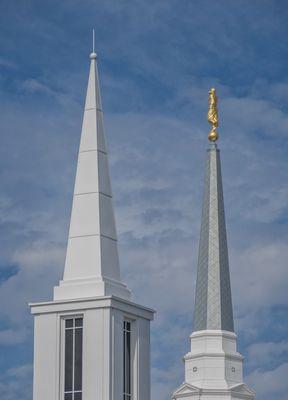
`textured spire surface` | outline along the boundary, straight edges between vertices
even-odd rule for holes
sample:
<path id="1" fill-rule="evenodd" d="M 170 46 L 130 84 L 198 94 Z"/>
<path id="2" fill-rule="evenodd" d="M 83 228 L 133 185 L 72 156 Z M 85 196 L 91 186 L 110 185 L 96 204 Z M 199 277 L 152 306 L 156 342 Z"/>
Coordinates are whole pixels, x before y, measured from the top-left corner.
<path id="1" fill-rule="evenodd" d="M 206 175 L 205 180 L 204 197 L 199 248 L 194 319 L 194 331 L 209 330 L 219 330 L 234 331 L 229 268 L 224 207 L 220 158 L 220 154 L 216 144 L 211 143 L 207 153 Z"/>
<path id="2" fill-rule="evenodd" d="M 71 217 L 63 282 L 60 282 L 60 288 L 55 288 L 54 297 L 85 297 L 95 295 L 109 295 L 114 294 L 120 297 L 129 298 L 130 294 L 126 287 L 121 281 L 117 245 L 117 238 L 112 200 L 112 195 L 109 172 L 108 160 L 103 121 L 103 115 L 96 58 L 96 53 L 90 55 L 91 62 L 82 128 Z"/>

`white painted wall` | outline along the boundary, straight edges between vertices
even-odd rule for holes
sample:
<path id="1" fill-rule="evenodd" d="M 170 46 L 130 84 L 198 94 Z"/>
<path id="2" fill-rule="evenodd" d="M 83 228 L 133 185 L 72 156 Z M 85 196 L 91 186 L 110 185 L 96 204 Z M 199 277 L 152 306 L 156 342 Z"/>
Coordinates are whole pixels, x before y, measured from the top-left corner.
<path id="1" fill-rule="evenodd" d="M 243 384 L 243 357 L 237 351 L 237 337 L 235 333 L 225 331 L 209 330 L 193 332 L 190 337 L 191 347 L 190 352 L 186 354 L 184 358 L 185 368 L 185 382 L 173 394 L 172 398 L 179 400 L 201 399 L 202 400 L 233 400 L 243 399 L 252 400 L 255 394 Z"/>
<path id="2" fill-rule="evenodd" d="M 130 302 L 112 297 L 100 297 L 92 299 L 85 299 L 76 301 L 55 302 L 31 304 L 31 312 L 35 315 L 34 346 L 34 394 L 33 400 L 63 400 L 63 347 L 61 323 L 64 317 L 71 316 L 83 316 L 83 400 L 118 400 L 122 398 L 123 388 L 123 320 L 128 318 L 132 323 L 133 359 L 133 389 L 134 395 L 133 400 L 150 400 L 150 321 L 153 317 L 153 311 Z"/>
<path id="3" fill-rule="evenodd" d="M 190 384 L 203 388 L 213 388 L 218 389 L 227 388 L 238 383 L 242 383 L 243 377 L 243 358 L 236 350 L 236 337 L 235 333 L 222 331 L 207 331 L 194 332 L 190 337 L 191 347 L 190 352 L 184 357 L 185 361 L 185 381 Z"/>
<path id="4" fill-rule="evenodd" d="M 43 315 L 39 315 L 35 316 L 34 327 L 34 378 L 33 399 L 46 400 L 57 399 L 58 391 L 59 373 L 58 375 L 59 367 L 59 355 L 60 333 L 59 320 L 56 314 L 47 314 Z"/>

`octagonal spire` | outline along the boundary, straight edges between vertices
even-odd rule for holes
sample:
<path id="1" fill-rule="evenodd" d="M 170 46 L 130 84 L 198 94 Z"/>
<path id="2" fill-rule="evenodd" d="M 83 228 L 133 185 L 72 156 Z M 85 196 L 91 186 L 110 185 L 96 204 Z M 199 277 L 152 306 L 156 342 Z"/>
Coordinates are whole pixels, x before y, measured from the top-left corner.
<path id="1" fill-rule="evenodd" d="M 210 145 L 207 151 L 206 173 L 199 248 L 194 317 L 194 331 L 209 330 L 224 330 L 233 332 L 234 328 L 228 254 L 224 206 L 220 156 L 220 152 L 215 141 L 219 138 L 216 129 L 218 122 L 217 97 L 215 89 L 211 89 L 209 93 L 209 103 L 208 120 L 212 125 L 212 134 L 209 135 Z"/>

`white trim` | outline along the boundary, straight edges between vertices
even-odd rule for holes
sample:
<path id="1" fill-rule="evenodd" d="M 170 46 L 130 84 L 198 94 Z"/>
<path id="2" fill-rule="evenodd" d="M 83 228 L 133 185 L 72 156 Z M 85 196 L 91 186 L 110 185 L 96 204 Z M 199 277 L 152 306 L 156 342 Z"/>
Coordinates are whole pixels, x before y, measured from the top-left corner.
<path id="1" fill-rule="evenodd" d="M 65 321 L 68 316 L 64 316 L 60 315 L 59 317 L 60 323 L 60 360 L 59 367 L 60 365 L 59 372 L 59 381 L 60 379 L 59 386 L 59 398 L 60 400 L 64 400 L 64 389 L 65 389 L 64 385 L 65 375 L 64 371 L 65 365 Z"/>
<path id="2" fill-rule="evenodd" d="M 132 390 L 133 396 L 133 400 L 138 400 L 139 398 L 139 322 L 138 320 L 134 320 L 133 327 L 133 339 L 132 343 L 133 353 L 133 362 L 132 366 L 133 370 L 133 385 Z"/>
<path id="3" fill-rule="evenodd" d="M 127 314 L 147 319 L 149 320 L 153 320 L 153 315 L 155 311 L 151 309 L 126 300 L 113 296 L 100 296 L 89 298 L 77 299 L 58 301 L 53 301 L 37 303 L 29 303 L 30 308 L 33 315 L 37 315 L 46 313 L 50 313 L 61 312 L 61 314 L 66 313 L 80 313 L 85 310 L 99 308 L 115 308 Z"/>

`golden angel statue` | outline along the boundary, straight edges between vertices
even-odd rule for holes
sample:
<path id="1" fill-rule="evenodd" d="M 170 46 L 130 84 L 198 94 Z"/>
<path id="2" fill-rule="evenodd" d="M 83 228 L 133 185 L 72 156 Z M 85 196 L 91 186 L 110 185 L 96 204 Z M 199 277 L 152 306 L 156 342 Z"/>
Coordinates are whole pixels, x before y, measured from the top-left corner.
<path id="1" fill-rule="evenodd" d="M 215 142 L 218 138 L 217 128 L 218 126 L 218 117 L 217 100 L 216 91 L 213 87 L 209 92 L 209 108 L 207 116 L 208 121 L 212 126 L 211 130 L 208 137 L 210 141 Z"/>

